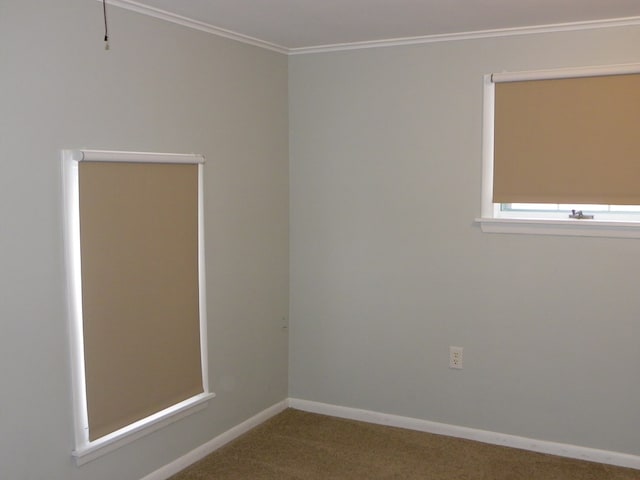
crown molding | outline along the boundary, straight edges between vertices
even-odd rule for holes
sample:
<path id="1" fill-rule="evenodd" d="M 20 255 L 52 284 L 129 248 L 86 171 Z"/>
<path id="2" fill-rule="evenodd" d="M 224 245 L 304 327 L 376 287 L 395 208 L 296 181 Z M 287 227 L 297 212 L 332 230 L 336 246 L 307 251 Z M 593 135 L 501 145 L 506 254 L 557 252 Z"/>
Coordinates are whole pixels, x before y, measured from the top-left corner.
<path id="1" fill-rule="evenodd" d="M 288 49 L 288 55 L 295 55 L 375 48 L 424 44 L 442 42 L 489 38 L 549 33 L 630 26 L 640 26 L 640 16 L 614 19 L 544 25 L 464 32 L 448 34 L 441 34 L 372 41 L 357 42 L 296 48 Z"/>
<path id="2" fill-rule="evenodd" d="M 456 33 L 419 36 L 380 40 L 333 44 L 304 47 L 289 48 L 225 29 L 137 2 L 133 0 L 105 0 L 111 5 L 208 33 L 269 50 L 288 55 L 296 55 L 399 46 L 424 44 L 442 42 L 489 38 L 549 33 L 632 26 L 640 26 L 640 16 L 601 20 L 543 25 L 537 26 L 507 28 Z"/>
<path id="3" fill-rule="evenodd" d="M 193 19 L 160 9 L 142 4 L 132 0 L 106 0 L 107 4 L 166 21 L 215 35 L 280 53 L 289 54 L 289 49 L 285 47 L 218 27 Z M 101 2 L 103 0 L 96 0 Z"/>

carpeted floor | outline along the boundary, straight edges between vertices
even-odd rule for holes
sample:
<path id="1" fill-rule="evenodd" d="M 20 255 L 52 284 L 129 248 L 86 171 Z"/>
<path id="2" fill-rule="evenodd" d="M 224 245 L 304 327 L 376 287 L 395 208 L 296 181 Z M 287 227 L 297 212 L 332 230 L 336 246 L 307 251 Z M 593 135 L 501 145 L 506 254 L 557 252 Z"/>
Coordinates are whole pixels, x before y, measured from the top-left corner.
<path id="1" fill-rule="evenodd" d="M 352 480 L 356 479 L 379 480 L 640 480 L 640 471 L 575 460 L 437 435 L 347 420 L 288 409 L 173 477 L 170 480 L 234 480 L 239 479 L 262 480 Z"/>

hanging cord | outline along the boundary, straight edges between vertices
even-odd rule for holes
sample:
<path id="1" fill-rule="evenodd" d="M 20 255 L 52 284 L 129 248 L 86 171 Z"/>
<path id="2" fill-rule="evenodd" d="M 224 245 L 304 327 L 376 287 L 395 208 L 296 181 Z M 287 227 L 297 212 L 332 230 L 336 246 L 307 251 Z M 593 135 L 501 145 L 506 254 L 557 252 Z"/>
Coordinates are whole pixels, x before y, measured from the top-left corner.
<path id="1" fill-rule="evenodd" d="M 105 33 L 104 38 L 105 46 L 105 50 L 109 50 L 110 48 L 109 44 L 108 29 L 107 19 L 106 8 L 106 0 L 103 0 L 103 9 L 104 25 Z"/>

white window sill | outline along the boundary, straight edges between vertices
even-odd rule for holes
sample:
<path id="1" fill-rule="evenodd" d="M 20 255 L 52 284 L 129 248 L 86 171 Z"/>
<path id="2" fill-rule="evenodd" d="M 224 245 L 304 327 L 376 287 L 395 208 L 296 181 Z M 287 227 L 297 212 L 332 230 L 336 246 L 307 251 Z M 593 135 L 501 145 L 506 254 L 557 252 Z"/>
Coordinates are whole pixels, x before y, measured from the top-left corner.
<path id="1" fill-rule="evenodd" d="M 579 220 L 557 219 L 532 219 L 510 218 L 477 218 L 476 222 L 480 224 L 482 231 L 488 233 L 524 234 L 570 236 L 605 237 L 614 238 L 640 238 L 640 222 L 603 221 L 583 219 Z"/>
<path id="2" fill-rule="evenodd" d="M 180 419 L 206 408 L 209 400 L 216 396 L 212 393 L 202 393 L 157 413 L 101 438 L 78 447 L 72 454 L 78 466 L 82 465 L 166 426 Z"/>

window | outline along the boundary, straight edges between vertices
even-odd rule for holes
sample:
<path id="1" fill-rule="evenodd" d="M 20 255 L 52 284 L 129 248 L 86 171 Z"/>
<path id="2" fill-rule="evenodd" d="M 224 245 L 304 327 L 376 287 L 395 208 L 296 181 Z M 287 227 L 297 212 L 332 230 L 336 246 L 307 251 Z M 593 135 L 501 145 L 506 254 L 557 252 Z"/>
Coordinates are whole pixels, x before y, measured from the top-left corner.
<path id="1" fill-rule="evenodd" d="M 640 237 L 640 188 L 640 136 L 636 134 L 640 121 L 640 64 L 565 70 L 492 74 L 485 77 L 485 91 L 482 217 L 479 221 L 484 231 L 497 232 Z"/>
<path id="2" fill-rule="evenodd" d="M 74 401 L 76 444 L 74 455 L 80 464 L 205 406 L 212 395 L 208 389 L 207 372 L 202 195 L 203 157 L 194 155 L 159 154 L 84 150 L 63 152 L 65 190 L 66 242 L 73 358 Z"/>

